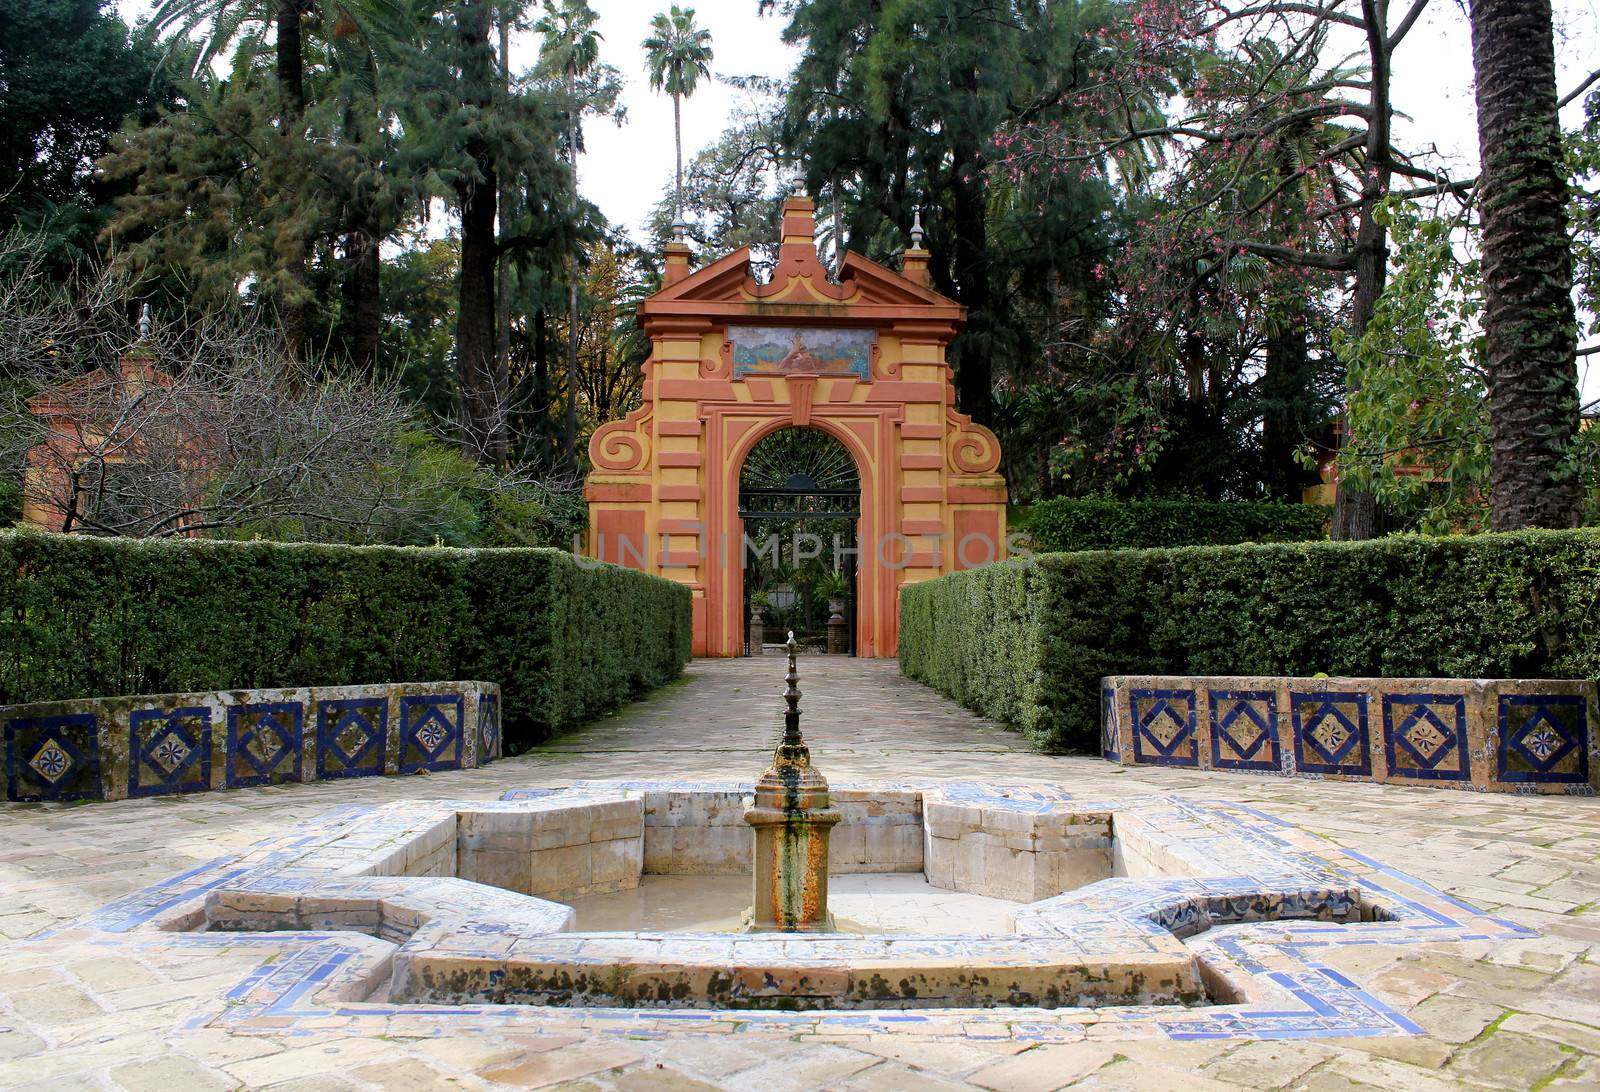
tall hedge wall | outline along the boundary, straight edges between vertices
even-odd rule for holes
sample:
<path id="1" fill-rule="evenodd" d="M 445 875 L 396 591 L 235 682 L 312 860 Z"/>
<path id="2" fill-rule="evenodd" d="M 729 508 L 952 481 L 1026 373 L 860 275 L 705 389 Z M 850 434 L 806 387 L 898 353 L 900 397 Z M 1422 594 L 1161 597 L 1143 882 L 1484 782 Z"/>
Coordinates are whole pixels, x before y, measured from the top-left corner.
<path id="1" fill-rule="evenodd" d="M 1361 543 L 1318 543 L 1052 554 L 990 566 L 907 587 L 902 594 L 900 661 L 902 670 L 971 708 L 1022 730 L 1034 745 L 1047 750 L 1094 750 L 1098 741 L 1098 679 L 1111 674 L 1212 674 L 1595 678 L 1600 675 L 1600 531 L 1582 530 L 1436 539 L 1406 536 Z"/>
<path id="2" fill-rule="evenodd" d="M 1029 514 L 1029 531 L 1040 552 L 1065 552 L 1100 549 L 1169 547 L 1326 539 L 1330 512 L 1325 506 L 1258 502 L 1210 502 L 1183 499 L 1129 501 L 1057 498 L 1033 505 Z"/>
<path id="3" fill-rule="evenodd" d="M 470 550 L 99 539 L 0 532 L 0 704 L 100 695 L 475 678 L 501 684 L 506 745 L 519 751 L 675 676 L 690 657 L 690 594 L 680 584 L 611 566 L 585 565 L 562 551 L 543 549 Z"/>

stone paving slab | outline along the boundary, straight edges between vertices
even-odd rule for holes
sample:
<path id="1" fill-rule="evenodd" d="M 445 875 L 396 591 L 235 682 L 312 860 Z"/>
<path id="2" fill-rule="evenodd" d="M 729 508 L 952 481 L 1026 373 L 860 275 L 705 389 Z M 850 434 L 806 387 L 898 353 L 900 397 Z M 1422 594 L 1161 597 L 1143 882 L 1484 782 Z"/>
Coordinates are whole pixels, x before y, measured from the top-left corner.
<path id="1" fill-rule="evenodd" d="M 935 1012 L 908 1034 L 827 1021 L 800 1028 L 689 1018 L 649 1032 L 584 1020 L 563 1033 L 456 1034 L 448 1011 L 398 1030 L 337 1015 L 239 1034 L 211 1026 L 186 1030 L 197 997 L 214 997 L 258 969 L 275 952 L 264 936 L 215 934 L 219 947 L 205 962 L 89 937 L 18 942 L 91 915 L 108 903 L 253 846 L 338 807 L 412 799 L 497 799 L 509 790 L 595 779 L 747 779 L 763 768 L 779 726 L 781 681 L 764 660 L 695 662 L 683 681 L 538 751 L 484 769 L 385 779 L 244 789 L 229 794 L 80 805 L 0 806 L 0 1088 L 573 1088 L 1166 1088 L 1600 1088 L 1600 825 L 1600 799 L 1483 795 L 1226 773 L 1113 767 L 1096 759 L 1035 756 L 1018 739 L 898 675 L 892 662 L 813 659 L 802 662 L 806 733 L 820 768 L 835 779 L 964 778 L 1057 782 L 1076 795 L 1178 794 L 1250 805 L 1377 862 L 1386 862 L 1477 908 L 1535 931 L 1523 941 L 1329 947 L 1319 957 L 1329 969 L 1358 981 L 1425 1030 L 1421 1036 L 1279 1042 L 1125 1042 L 1083 1037 L 1032 1043 L 1009 1028 Z M 331 950 L 371 938 L 328 933 Z"/>

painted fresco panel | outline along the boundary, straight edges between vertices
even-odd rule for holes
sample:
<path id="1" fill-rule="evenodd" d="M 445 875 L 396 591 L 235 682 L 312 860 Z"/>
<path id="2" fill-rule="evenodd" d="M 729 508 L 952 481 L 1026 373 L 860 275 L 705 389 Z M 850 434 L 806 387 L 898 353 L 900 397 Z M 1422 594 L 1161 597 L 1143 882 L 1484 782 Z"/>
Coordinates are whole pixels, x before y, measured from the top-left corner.
<path id="1" fill-rule="evenodd" d="M 869 382 L 871 353 L 876 340 L 876 331 L 844 328 L 742 326 L 732 325 L 728 330 L 735 380 L 750 375 L 853 375 L 863 382 Z"/>

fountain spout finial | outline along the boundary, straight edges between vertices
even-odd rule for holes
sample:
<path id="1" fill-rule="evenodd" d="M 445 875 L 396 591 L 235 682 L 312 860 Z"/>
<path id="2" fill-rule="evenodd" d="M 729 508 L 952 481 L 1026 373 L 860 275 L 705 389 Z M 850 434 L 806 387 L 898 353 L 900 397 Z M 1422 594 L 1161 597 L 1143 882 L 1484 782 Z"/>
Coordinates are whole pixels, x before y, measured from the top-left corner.
<path id="1" fill-rule="evenodd" d="M 827 909 L 828 840 L 830 828 L 840 820 L 840 814 L 831 808 L 827 780 L 811 765 L 809 751 L 801 734 L 797 660 L 798 644 L 792 631 L 788 634 L 784 731 L 770 767 L 756 783 L 753 802 L 744 817 L 754 830 L 754 897 L 748 926 L 752 931 L 831 932 L 834 923 Z"/>
<path id="2" fill-rule="evenodd" d="M 789 631 L 786 645 L 787 659 L 786 687 L 783 694 L 786 705 L 784 732 L 775 756 L 775 767 L 809 766 L 809 751 L 805 744 L 800 725 L 801 711 L 798 704 L 803 693 L 800 689 L 796 655 L 799 648 L 793 631 Z"/>

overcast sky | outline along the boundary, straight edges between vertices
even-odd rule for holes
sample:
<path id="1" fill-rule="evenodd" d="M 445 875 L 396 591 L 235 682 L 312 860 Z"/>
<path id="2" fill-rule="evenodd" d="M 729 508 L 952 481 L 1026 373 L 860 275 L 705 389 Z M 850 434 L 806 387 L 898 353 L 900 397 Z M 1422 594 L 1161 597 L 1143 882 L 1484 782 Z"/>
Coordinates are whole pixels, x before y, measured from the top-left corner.
<path id="1" fill-rule="evenodd" d="M 650 17 L 671 0 L 589 0 L 599 15 L 603 59 L 622 73 L 627 120 L 620 126 L 591 119 L 584 130 L 587 150 L 580 162 L 581 189 L 612 221 L 642 239 L 644 221 L 671 183 L 673 171 L 673 124 L 670 98 L 649 90 L 641 41 L 648 35 Z M 1476 172 L 1477 148 L 1469 29 L 1462 2 L 1433 0 L 1428 11 L 1395 54 L 1393 88 L 1396 109 L 1405 116 L 1396 120 L 1396 144 L 1408 150 L 1435 145 L 1451 173 L 1467 178 Z M 781 40 L 782 18 L 757 15 L 757 0 L 702 0 L 696 7 L 698 22 L 712 32 L 715 75 L 785 77 L 797 57 Z M 1600 62 L 1600 0 L 1554 0 L 1557 24 L 1558 85 L 1563 95 Z M 717 139 L 737 109 L 744 94 L 713 79 L 684 104 L 685 161 Z M 529 33 L 513 46 L 514 63 L 532 63 L 538 48 L 537 37 Z M 1585 400 L 1600 398 L 1600 361 L 1584 369 Z M 135 20 L 150 9 L 148 0 L 117 0 L 124 17 Z M 1563 116 L 1570 125 L 1581 115 L 1577 102 Z"/>

